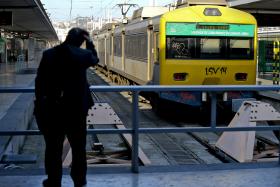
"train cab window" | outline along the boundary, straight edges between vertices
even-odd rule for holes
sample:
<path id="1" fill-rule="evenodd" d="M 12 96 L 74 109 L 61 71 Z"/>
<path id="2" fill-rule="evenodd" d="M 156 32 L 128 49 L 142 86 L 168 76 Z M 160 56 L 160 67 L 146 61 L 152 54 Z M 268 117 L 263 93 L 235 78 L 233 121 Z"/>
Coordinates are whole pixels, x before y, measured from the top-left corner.
<path id="1" fill-rule="evenodd" d="M 192 38 L 176 37 L 168 37 L 166 41 L 166 57 L 172 59 L 190 59 L 194 57 L 193 48 L 192 50 L 194 42 Z"/>
<path id="2" fill-rule="evenodd" d="M 221 56 L 221 47 L 222 49 L 220 42 L 221 44 L 221 40 L 219 39 L 202 38 L 201 40 L 200 38 L 200 57 L 203 58 L 217 58 Z"/>
<path id="3" fill-rule="evenodd" d="M 230 47 L 229 58 L 232 59 L 253 59 L 253 44 L 252 39 L 230 39 Z"/>

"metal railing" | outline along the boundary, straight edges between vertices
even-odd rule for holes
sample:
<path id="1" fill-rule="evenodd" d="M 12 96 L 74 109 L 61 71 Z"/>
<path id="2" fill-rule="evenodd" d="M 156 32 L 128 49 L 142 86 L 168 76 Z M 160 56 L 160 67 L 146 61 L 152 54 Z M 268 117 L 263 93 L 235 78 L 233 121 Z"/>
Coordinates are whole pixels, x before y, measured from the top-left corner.
<path id="1" fill-rule="evenodd" d="M 132 92 L 132 108 L 133 112 L 132 121 L 132 129 L 91 129 L 87 130 L 87 134 L 119 134 L 128 133 L 132 134 L 132 172 L 138 173 L 139 171 L 138 155 L 139 139 L 139 134 L 141 133 L 145 134 L 150 133 L 175 133 L 198 132 L 213 132 L 236 131 L 267 131 L 280 130 L 280 125 L 270 126 L 242 127 L 217 127 L 216 124 L 217 95 L 217 92 L 236 91 L 280 91 L 280 86 L 258 86 L 244 85 L 242 86 L 91 86 L 90 89 L 95 92 L 119 92 L 128 91 Z M 185 127 L 163 128 L 139 128 L 139 105 L 138 107 L 139 92 L 151 92 L 151 91 L 155 92 L 174 91 L 200 91 L 209 93 L 211 97 L 211 119 L 209 127 Z M 28 135 L 40 135 L 41 133 L 37 130 L 23 130 L 21 131 L 0 131 L 0 136 Z M 34 88 L 0 87 L 0 93 L 30 93 L 34 92 Z M 280 163 L 280 156 L 279 158 L 279 165 Z"/>

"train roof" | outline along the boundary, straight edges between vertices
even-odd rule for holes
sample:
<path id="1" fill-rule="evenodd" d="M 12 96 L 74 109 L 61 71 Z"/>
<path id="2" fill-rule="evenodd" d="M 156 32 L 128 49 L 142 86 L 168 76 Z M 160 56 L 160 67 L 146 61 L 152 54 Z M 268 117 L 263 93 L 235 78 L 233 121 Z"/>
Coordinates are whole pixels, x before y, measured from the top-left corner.
<path id="1" fill-rule="evenodd" d="M 167 7 L 142 7 L 138 9 L 133 12 L 133 15 L 131 20 L 133 21 L 137 20 L 137 21 L 153 17 L 164 14 L 165 13 L 170 11 L 171 10 Z"/>
<path id="2" fill-rule="evenodd" d="M 161 18 L 167 21 L 178 22 L 210 22 L 214 23 L 216 22 L 243 24 L 257 24 L 256 19 L 250 14 L 246 12 L 231 8 L 222 6 L 206 5 L 198 5 L 194 6 L 190 6 L 182 8 L 176 9 L 173 11 L 166 13 Z M 205 10 L 208 9 L 217 9 L 220 13 L 220 15 L 218 16 L 205 15 Z"/>
<path id="3" fill-rule="evenodd" d="M 102 26 L 103 27 L 99 30 L 110 30 L 114 27 L 120 24 L 120 23 L 115 22 L 113 23 L 108 23 Z"/>
<path id="4" fill-rule="evenodd" d="M 183 7 L 197 5 L 215 5 L 224 6 L 228 6 L 228 4 L 226 0 L 178 0 L 177 2 L 177 6 L 178 8 Z"/>

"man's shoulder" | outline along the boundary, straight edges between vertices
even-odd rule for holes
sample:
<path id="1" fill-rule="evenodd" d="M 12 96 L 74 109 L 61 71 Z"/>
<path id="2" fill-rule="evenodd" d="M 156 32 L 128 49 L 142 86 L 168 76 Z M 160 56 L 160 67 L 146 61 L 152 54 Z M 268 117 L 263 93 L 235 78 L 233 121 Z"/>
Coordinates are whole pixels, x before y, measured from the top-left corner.
<path id="1" fill-rule="evenodd" d="M 44 50 L 43 54 L 44 56 L 48 56 L 54 54 L 55 50 L 55 47 L 54 47 Z"/>

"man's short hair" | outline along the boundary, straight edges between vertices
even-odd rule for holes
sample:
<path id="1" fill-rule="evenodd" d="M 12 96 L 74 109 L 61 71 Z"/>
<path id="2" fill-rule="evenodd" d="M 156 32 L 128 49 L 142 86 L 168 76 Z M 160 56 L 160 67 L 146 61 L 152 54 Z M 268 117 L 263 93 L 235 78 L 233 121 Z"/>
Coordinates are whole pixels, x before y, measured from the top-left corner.
<path id="1" fill-rule="evenodd" d="M 75 46 L 80 47 L 85 40 L 85 39 L 84 35 L 89 36 L 89 34 L 86 30 L 76 27 L 71 29 L 70 29 L 67 35 L 65 42 L 68 44 L 74 45 Z"/>

